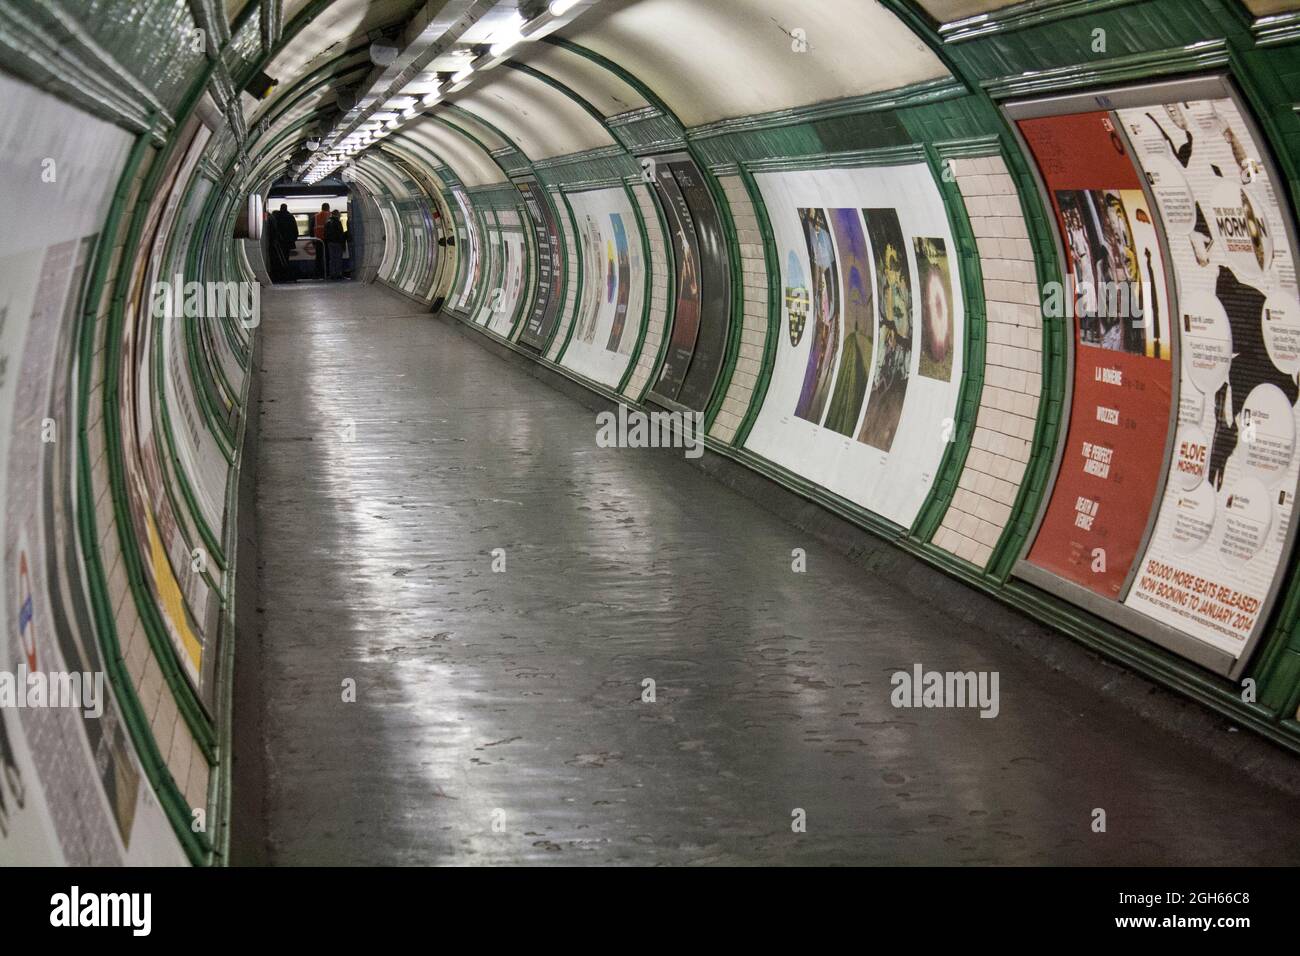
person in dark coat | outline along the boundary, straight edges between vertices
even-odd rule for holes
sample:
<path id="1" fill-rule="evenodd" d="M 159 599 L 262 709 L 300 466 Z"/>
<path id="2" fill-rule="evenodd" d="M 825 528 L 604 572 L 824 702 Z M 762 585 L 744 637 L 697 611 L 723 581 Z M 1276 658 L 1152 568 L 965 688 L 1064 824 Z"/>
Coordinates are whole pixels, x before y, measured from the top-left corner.
<path id="1" fill-rule="evenodd" d="M 346 236 L 340 217 L 339 211 L 334 210 L 325 225 L 324 233 L 327 261 L 327 277 L 331 280 L 339 280 L 343 279 L 342 266 Z"/>
<path id="2" fill-rule="evenodd" d="M 279 244 L 279 260 L 281 260 L 281 275 L 276 281 L 296 281 L 290 261 L 295 248 L 298 235 L 297 221 L 287 208 L 287 204 L 282 203 L 277 211 L 272 214 L 274 224 L 273 241 Z"/>

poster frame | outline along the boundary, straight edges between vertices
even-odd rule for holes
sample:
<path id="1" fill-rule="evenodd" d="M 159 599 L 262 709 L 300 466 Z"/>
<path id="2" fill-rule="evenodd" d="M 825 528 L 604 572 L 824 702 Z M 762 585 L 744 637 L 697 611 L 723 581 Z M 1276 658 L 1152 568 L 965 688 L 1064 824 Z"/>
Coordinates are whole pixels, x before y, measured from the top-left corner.
<path id="1" fill-rule="evenodd" d="M 1245 672 L 1270 626 L 1277 599 L 1285 584 L 1296 544 L 1297 520 L 1290 521 L 1278 565 L 1263 600 L 1256 624 L 1237 656 L 1177 630 L 1124 604 L 1154 530 L 1169 473 L 1171 448 L 1176 439 L 1176 425 L 1181 383 L 1180 335 L 1171 354 L 1173 368 L 1170 427 L 1157 500 L 1153 502 L 1138 561 L 1127 576 L 1118 601 L 1111 601 L 1028 563 L 1027 556 L 1034 543 L 1053 494 L 1062 464 L 1074 390 L 1075 331 L 1072 324 L 1067 341 L 1069 375 L 1063 410 L 1063 422 L 1049 483 L 1011 575 L 1067 600 L 1163 648 L 1230 679 L 1237 680 Z M 1258 159 L 1272 183 L 1285 214 L 1281 224 L 1287 236 L 1296 273 L 1300 276 L 1300 250 L 1297 246 L 1297 229 L 1286 180 L 1273 154 L 1273 143 L 1262 131 L 1249 101 L 1226 71 L 1194 76 L 1111 86 L 1081 92 L 1010 101 L 1000 105 L 1031 170 L 1046 210 L 1055 209 L 1036 161 L 1020 133 L 1016 120 L 1103 110 L 1108 112 L 1187 100 L 1227 99 L 1232 102 L 1259 150 Z M 1162 217 L 1156 228 L 1172 303 L 1180 305 L 1180 297 Z M 1052 235 L 1060 263 L 1067 263 L 1058 227 L 1053 222 Z M 1156 209 L 1148 182 L 1142 186 L 1151 208 Z M 1128 135 L 1121 127 L 1120 134 L 1132 152 Z"/>

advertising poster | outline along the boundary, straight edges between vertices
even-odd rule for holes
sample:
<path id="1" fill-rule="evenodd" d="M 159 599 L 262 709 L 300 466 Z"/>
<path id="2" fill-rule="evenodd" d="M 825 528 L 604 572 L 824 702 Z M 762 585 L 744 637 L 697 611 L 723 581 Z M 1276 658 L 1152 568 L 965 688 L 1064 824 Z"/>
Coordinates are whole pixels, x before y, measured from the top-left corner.
<path id="1" fill-rule="evenodd" d="M 676 402 L 694 353 L 699 332 L 702 306 L 700 254 L 693 215 L 667 161 L 659 161 L 655 168 L 655 185 L 665 217 L 676 268 L 676 284 L 675 307 L 667 351 L 657 380 L 650 394 Z"/>
<path id="2" fill-rule="evenodd" d="M 3 522 L 5 579 L 0 587 L 0 603 L 7 626 L 0 642 L 0 671 L 104 674 L 83 573 L 75 504 L 78 457 L 75 391 L 81 291 L 110 197 L 101 186 L 119 177 L 132 142 L 129 133 L 81 113 L 55 98 L 0 76 L 0 94 L 12 116 L 0 153 L 0 168 L 13 179 L 40 165 L 43 157 L 60 156 L 57 181 L 14 194 L 10 214 L 22 227 L 0 232 L 0 518 Z M 57 865 L 184 864 L 182 852 L 140 768 L 111 686 L 105 680 L 99 697 L 103 712 L 90 716 L 82 708 L 0 708 L 0 863 L 7 865 Z"/>
<path id="3" fill-rule="evenodd" d="M 922 349 L 914 345 L 922 281 L 941 269 L 917 265 L 918 248 L 930 256 L 953 247 L 945 204 L 926 164 L 756 173 L 755 177 L 771 222 L 781 271 L 783 333 L 779 336 L 773 374 L 761 409 L 746 442 L 747 449 L 899 525 L 910 526 L 925 499 L 945 450 L 960 383 L 964 308 L 958 283 L 948 284 L 945 316 L 937 322 L 947 328 L 947 377 L 921 374 Z"/>
<path id="4" fill-rule="evenodd" d="M 1149 182 L 1165 232 L 1178 289 L 1176 332 L 1180 337 L 1182 371 L 1174 452 L 1155 528 L 1124 604 L 1238 658 L 1259 626 L 1270 590 L 1283 564 L 1300 466 L 1296 455 L 1298 376 L 1300 369 L 1300 295 L 1283 206 L 1252 134 L 1233 101 L 1225 97 L 1119 110 L 1117 115 Z"/>
<path id="5" fill-rule="evenodd" d="M 875 354 L 867 412 L 858 435 L 859 441 L 885 452 L 890 451 L 901 419 L 910 379 L 914 322 L 911 271 L 897 212 L 893 208 L 862 209 L 872 249 L 876 283 L 876 301 L 878 320 L 878 347 Z"/>
<path id="6" fill-rule="evenodd" d="M 541 188 L 535 178 L 515 181 L 532 222 L 537 252 L 538 275 L 535 287 L 534 302 L 518 341 L 539 350 L 544 349 L 558 323 L 562 299 L 559 289 L 564 269 L 562 244 L 559 237 L 558 227 L 548 198 L 542 195 Z"/>
<path id="7" fill-rule="evenodd" d="M 630 353 L 631 337 L 624 335 L 628 320 L 628 308 L 631 278 L 628 235 L 622 213 L 610 213 L 609 219 L 613 234 L 612 242 L 607 243 L 607 299 L 612 299 L 615 307 L 614 318 L 606 346 L 608 351 L 624 354 Z"/>
<path id="8" fill-rule="evenodd" d="M 835 387 L 823 426 L 844 436 L 852 436 L 861 412 L 872 367 L 875 336 L 875 300 L 870 255 L 860 213 L 857 209 L 831 209 L 829 215 L 835 246 L 838 250 L 844 298 L 842 302 L 843 340 L 835 376 Z M 791 311 L 791 342 L 797 345 L 795 332 L 802 334 L 803 320 Z M 792 281 L 802 282 L 797 261 L 790 261 L 788 267 Z"/>
<path id="9" fill-rule="evenodd" d="M 502 239 L 504 278 L 504 294 L 499 308 L 492 313 L 489 326 L 492 331 L 507 338 L 511 333 L 514 319 L 524 292 L 526 252 L 524 236 L 522 232 L 518 214 L 512 211 L 497 213 L 502 226 Z"/>
<path id="10" fill-rule="evenodd" d="M 566 196 L 576 222 L 583 281 L 574 329 L 561 360 L 564 366 L 610 388 L 616 388 L 627 371 L 636 342 L 640 338 L 644 324 L 646 268 L 636 214 L 626 190 L 621 187 L 570 193 Z"/>
<path id="11" fill-rule="evenodd" d="M 504 266 L 501 260 L 503 243 L 500 231 L 496 224 L 494 211 L 487 208 L 484 212 L 484 220 L 486 227 L 486 239 L 484 253 L 485 267 L 482 278 L 484 284 L 475 321 L 477 325 L 487 325 L 490 321 L 493 313 L 501 308 L 505 298 L 505 277 Z"/>
<path id="12" fill-rule="evenodd" d="M 579 249 L 579 259 L 583 280 L 577 314 L 576 339 L 588 345 L 594 344 L 605 279 L 604 262 L 605 255 L 598 221 L 599 212 L 594 213 L 585 211 L 580 215 L 576 214 Z M 572 196 L 569 204 L 572 208 Z"/>
<path id="13" fill-rule="evenodd" d="M 689 209 L 694 231 L 700 273 L 699 320 L 695 344 L 681 388 L 676 396 L 677 403 L 693 410 L 703 411 L 710 399 L 725 358 L 730 328 L 730 265 L 727 244 L 720 213 L 700 171 L 691 159 L 683 157 L 669 161 L 669 168 Z"/>
<path id="14" fill-rule="evenodd" d="M 1027 560 L 1036 568 L 1116 602 L 1138 555 L 1159 490 L 1171 413 L 1173 374 L 1168 346 L 1169 296 L 1152 214 L 1143 195 L 1141 175 L 1109 112 L 1095 112 L 1022 119 L 1018 125 L 1040 170 L 1052 202 L 1067 261 L 1067 305 L 1072 304 L 1075 340 L 1074 389 L 1064 451 L 1055 485 Z"/>
<path id="15" fill-rule="evenodd" d="M 920 294 L 920 315 L 922 348 L 919 372 L 924 376 L 945 381 L 951 381 L 952 365 L 953 320 L 952 307 L 952 280 L 946 246 L 941 238 L 918 238 L 914 240 Z"/>
<path id="16" fill-rule="evenodd" d="M 808 359 L 801 391 L 794 412 L 796 416 L 811 422 L 820 423 L 830 394 L 830 386 L 839 349 L 840 318 L 839 301 L 839 276 L 825 211 L 821 209 L 799 209 L 800 222 L 812 271 L 810 279 L 811 305 L 811 328 L 805 330 L 811 337 Z"/>
<path id="17" fill-rule="evenodd" d="M 473 208 L 464 190 L 459 187 L 453 187 L 451 191 L 459 211 L 462 229 L 460 239 L 460 253 L 464 258 L 464 270 L 450 300 L 452 306 L 463 312 L 468 309 L 477 283 L 480 266 L 480 251 L 479 232 Z"/>
<path id="18" fill-rule="evenodd" d="M 210 707 L 215 661 L 209 636 L 214 633 L 220 599 L 204 575 L 194 570 L 191 542 L 199 541 L 190 523 L 174 509 L 162 463 L 161 435 L 155 430 L 154 336 L 159 334 L 152 284 L 160 263 L 157 255 L 136 263 L 126 300 L 121 355 L 119 410 L 124 451 L 125 481 L 131 530 L 142 553 L 146 582 L 159 609 L 178 663 L 204 702 Z M 145 234 L 152 249 L 165 249 L 165 199 L 181 186 L 182 165 L 188 166 L 189 148 L 175 151 L 146 215 Z M 207 428 L 194 420 L 177 423 L 180 428 Z M 164 301 L 165 313 L 175 319 L 172 302 Z M 209 571 L 215 573 L 215 562 L 206 561 Z"/>

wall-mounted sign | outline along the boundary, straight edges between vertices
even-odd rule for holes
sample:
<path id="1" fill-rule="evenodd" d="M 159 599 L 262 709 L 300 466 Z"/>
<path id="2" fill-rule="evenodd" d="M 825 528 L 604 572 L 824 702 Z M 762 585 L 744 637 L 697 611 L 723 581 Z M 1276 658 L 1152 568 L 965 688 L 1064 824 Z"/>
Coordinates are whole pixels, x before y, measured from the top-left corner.
<path id="1" fill-rule="evenodd" d="M 544 349 L 558 322 L 562 299 L 559 288 L 563 271 L 563 252 L 557 224 L 548 198 L 542 194 L 540 186 L 536 179 L 522 179 L 515 181 L 533 225 L 537 253 L 538 271 L 533 307 L 519 336 L 520 342 L 539 350 Z"/>
<path id="2" fill-rule="evenodd" d="M 643 168 L 652 180 L 665 216 L 676 268 L 675 310 L 668 351 L 650 396 L 701 412 L 707 405 L 725 357 L 730 327 L 730 268 L 720 214 L 698 167 L 685 153 L 643 159 Z"/>
<path id="3" fill-rule="evenodd" d="M 1293 220 L 1261 138 L 1224 77 L 1213 77 L 1008 106 L 1044 180 L 1065 255 L 1075 354 L 1071 415 L 1052 494 L 1019 574 L 1049 589 L 1091 593 L 1090 609 L 1222 673 L 1240 674 L 1281 583 L 1293 541 L 1291 515 L 1300 469 L 1295 445 L 1300 426 L 1300 293 L 1297 288 Z"/>

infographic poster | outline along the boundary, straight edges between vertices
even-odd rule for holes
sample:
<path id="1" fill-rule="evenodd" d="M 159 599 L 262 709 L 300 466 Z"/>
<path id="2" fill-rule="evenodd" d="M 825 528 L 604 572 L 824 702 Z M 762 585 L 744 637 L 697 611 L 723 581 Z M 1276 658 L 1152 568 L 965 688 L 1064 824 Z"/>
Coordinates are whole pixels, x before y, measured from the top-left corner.
<path id="1" fill-rule="evenodd" d="M 1138 556 L 1160 488 L 1170 422 L 1173 376 L 1169 347 L 1169 299 L 1161 251 L 1142 187 L 1141 173 L 1108 111 L 1092 112 L 1021 119 L 1018 125 L 1046 184 L 1067 258 L 1068 285 L 1062 298 L 1071 308 L 1075 341 L 1074 390 L 1064 450 L 1053 491 L 1027 560 L 1037 568 L 1112 601 L 1117 601 Z"/>
<path id="2" fill-rule="evenodd" d="M 700 170 L 688 156 L 680 155 L 654 158 L 654 184 L 667 221 L 677 273 L 676 305 L 668 352 L 651 394 L 701 412 L 709 402 L 725 357 L 730 328 L 730 266 L 721 215 Z"/>
<path id="3" fill-rule="evenodd" d="M 1274 581 L 1283 568 L 1300 466 L 1296 452 L 1300 363 L 1300 295 L 1284 208 L 1256 141 L 1233 100 L 1224 97 L 1118 110 L 1117 115 L 1148 179 L 1164 227 L 1179 294 L 1176 328 L 1181 338 L 1181 382 L 1174 453 L 1155 528 L 1125 604 L 1238 658 L 1257 629 Z"/>
<path id="4" fill-rule="evenodd" d="M 959 283 L 948 281 L 947 251 L 954 247 L 944 202 L 926 164 L 756 173 L 755 178 L 771 223 L 781 270 L 782 324 L 769 388 L 745 448 L 900 525 L 910 525 L 925 500 L 946 447 L 962 374 L 964 310 Z M 923 314 L 939 329 L 926 363 L 917 330 Z M 938 275 L 944 300 L 926 313 L 921 283 L 931 284 Z"/>
<path id="5" fill-rule="evenodd" d="M 529 178 L 515 181 L 532 223 L 537 253 L 538 274 L 535 289 L 534 302 L 518 341 L 540 350 L 544 349 L 558 323 L 562 299 L 559 288 L 564 271 L 563 250 L 556 221 L 549 199 L 543 195 L 538 180 Z"/>
<path id="6" fill-rule="evenodd" d="M 566 196 L 576 224 L 583 281 L 573 329 L 561 361 L 564 366 L 610 388 L 617 388 L 626 373 L 645 322 L 646 265 L 635 211 L 626 189 L 619 187 L 571 193 Z"/>

